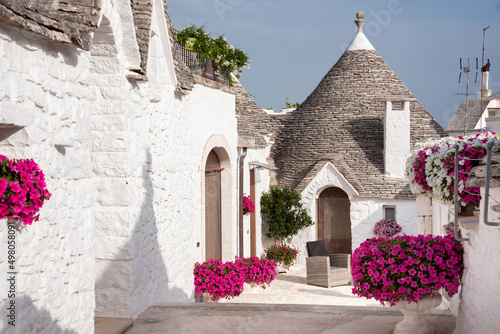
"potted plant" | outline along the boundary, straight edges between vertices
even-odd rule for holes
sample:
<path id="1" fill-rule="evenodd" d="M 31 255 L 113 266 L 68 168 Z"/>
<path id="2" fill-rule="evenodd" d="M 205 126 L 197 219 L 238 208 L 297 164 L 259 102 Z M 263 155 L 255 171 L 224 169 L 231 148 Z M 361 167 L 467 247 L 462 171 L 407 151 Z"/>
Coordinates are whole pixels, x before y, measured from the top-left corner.
<path id="1" fill-rule="evenodd" d="M 493 132 L 486 132 L 476 134 L 471 136 L 454 138 L 449 137 L 417 144 L 417 148 L 407 160 L 406 173 L 410 180 L 410 187 L 413 193 L 420 195 L 425 195 L 434 197 L 446 203 L 454 203 L 455 163 L 455 145 L 459 145 L 458 190 L 458 197 L 461 206 L 468 206 L 477 207 L 481 199 L 480 191 L 479 187 L 470 187 L 466 184 L 471 174 L 471 170 L 475 167 L 479 165 L 480 160 L 486 156 L 488 143 L 495 143 L 497 146 L 500 137 Z"/>
<path id="2" fill-rule="evenodd" d="M 275 262 L 276 266 L 278 272 L 286 272 L 289 268 L 289 267 L 293 265 L 297 257 L 298 251 L 290 245 L 285 244 L 283 245 L 273 245 L 265 250 L 264 251 L 264 257 Z"/>
<path id="3" fill-rule="evenodd" d="M 416 323 L 425 328 L 425 322 L 418 313 L 428 307 L 436 307 L 442 298 L 437 291 L 442 288 L 447 292 L 450 297 L 457 293 L 460 284 L 463 267 L 463 249 L 459 242 L 449 232 L 445 237 L 439 236 L 423 235 L 413 236 L 403 235 L 392 238 L 378 237 L 366 240 L 354 251 L 351 262 L 353 281 L 353 294 L 370 299 L 374 298 L 383 304 L 398 305 L 405 315 L 405 319 L 397 326 L 398 332 L 410 323 Z M 411 312 L 407 313 L 405 308 L 409 308 Z M 408 303 L 416 303 L 413 307 Z"/>
<path id="4" fill-rule="evenodd" d="M 290 242 L 293 236 L 298 234 L 299 231 L 314 224 L 310 216 L 300 202 L 302 196 L 286 187 L 281 189 L 276 187 L 271 187 L 268 192 L 263 193 L 261 200 L 261 211 L 267 219 L 268 230 L 266 237 L 274 239 L 274 247 L 268 248 L 265 256 L 269 258 L 269 251 L 278 256 L 283 256 L 286 249 L 293 249 L 285 243 Z M 285 268 L 289 268 L 294 262 L 288 260 L 277 260 L 277 264 L 281 263 L 285 264 Z M 297 253 L 295 253 L 293 259 L 296 257 Z"/>
<path id="5" fill-rule="evenodd" d="M 216 301 L 222 298 L 230 299 L 241 294 L 243 290 L 243 286 L 245 278 L 242 272 L 234 262 L 223 262 L 219 259 L 217 260 L 211 259 L 202 263 L 195 263 L 194 270 L 194 278 L 195 292 L 196 294 L 210 298 L 212 301 Z"/>
<path id="6" fill-rule="evenodd" d="M 191 24 L 189 26 L 179 31 L 173 31 L 174 38 L 177 43 L 183 44 L 186 49 L 196 53 L 204 60 L 209 59 L 213 61 L 214 71 L 218 71 L 222 70 L 233 74 L 238 78 L 245 67 L 249 67 L 249 57 L 245 52 L 229 44 L 223 34 L 213 38 L 208 32 L 207 34 L 205 25 L 199 26 Z M 232 85 L 232 79 L 229 75 L 230 84 Z"/>
<path id="7" fill-rule="evenodd" d="M 248 215 L 254 212 L 255 210 L 255 206 L 251 196 L 244 196 L 243 199 L 243 213 L 244 215 Z"/>
<path id="8" fill-rule="evenodd" d="M 276 266 L 274 261 L 266 258 L 250 257 L 252 258 L 239 258 L 237 257 L 235 262 L 237 267 L 242 273 L 244 277 L 245 283 L 251 284 L 253 286 L 259 286 L 265 290 L 275 278 L 276 274 Z"/>
<path id="9" fill-rule="evenodd" d="M 402 231 L 402 227 L 396 222 L 392 220 L 384 218 L 375 223 L 374 232 L 374 234 L 378 236 L 382 236 L 391 237 Z"/>
<path id="10" fill-rule="evenodd" d="M 39 221 L 39 216 L 38 212 L 43 205 L 45 200 L 49 199 L 51 195 L 46 186 L 44 174 L 37 164 L 31 159 L 10 159 L 0 154 L 0 219 L 8 218 L 22 221 L 24 225 L 30 225 L 35 221 Z"/>

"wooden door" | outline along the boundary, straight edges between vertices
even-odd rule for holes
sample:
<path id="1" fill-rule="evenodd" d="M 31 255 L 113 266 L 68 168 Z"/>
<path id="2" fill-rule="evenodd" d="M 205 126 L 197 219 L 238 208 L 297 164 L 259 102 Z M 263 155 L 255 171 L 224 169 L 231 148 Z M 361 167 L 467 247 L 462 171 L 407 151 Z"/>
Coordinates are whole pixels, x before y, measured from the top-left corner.
<path id="1" fill-rule="evenodd" d="M 205 248 L 206 260 L 211 259 L 221 259 L 221 206 L 221 170 L 218 158 L 215 151 L 211 151 L 207 160 L 205 171 Z"/>
<path id="2" fill-rule="evenodd" d="M 318 240 L 325 240 L 328 252 L 331 254 L 341 253 L 350 254 L 352 251 L 351 224 L 350 219 L 350 202 L 347 194 L 339 188 L 331 187 L 322 191 L 317 201 L 317 222 Z"/>

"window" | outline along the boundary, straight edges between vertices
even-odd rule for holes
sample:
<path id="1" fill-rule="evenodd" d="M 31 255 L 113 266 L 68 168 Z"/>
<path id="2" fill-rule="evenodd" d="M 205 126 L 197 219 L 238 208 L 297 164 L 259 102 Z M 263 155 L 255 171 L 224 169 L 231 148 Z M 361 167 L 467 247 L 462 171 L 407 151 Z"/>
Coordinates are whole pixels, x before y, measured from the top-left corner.
<path id="1" fill-rule="evenodd" d="M 391 220 L 396 221 L 396 207 L 394 206 L 383 206 L 384 216 L 385 219 L 387 219 Z"/>

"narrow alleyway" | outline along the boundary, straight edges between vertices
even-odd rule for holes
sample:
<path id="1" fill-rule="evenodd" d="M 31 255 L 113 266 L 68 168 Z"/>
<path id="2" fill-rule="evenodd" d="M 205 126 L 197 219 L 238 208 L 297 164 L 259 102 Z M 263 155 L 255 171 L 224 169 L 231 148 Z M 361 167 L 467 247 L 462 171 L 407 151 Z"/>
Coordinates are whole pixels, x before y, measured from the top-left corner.
<path id="1" fill-rule="evenodd" d="M 392 333 L 396 325 L 403 317 L 399 310 L 381 305 L 375 301 L 357 297 L 351 294 L 352 286 L 341 286 L 328 289 L 305 284 L 305 274 L 298 272 L 293 273 L 280 274 L 268 289 L 251 289 L 247 286 L 243 294 L 231 300 L 222 300 L 217 303 L 167 304 L 151 307 L 143 313 L 125 333 L 130 334 L 181 333 L 251 333 L 315 333 L 356 334 L 360 333 L 381 334 Z M 427 314 L 426 319 L 434 328 L 434 334 L 452 334 L 455 327 L 455 319 L 443 304 Z"/>

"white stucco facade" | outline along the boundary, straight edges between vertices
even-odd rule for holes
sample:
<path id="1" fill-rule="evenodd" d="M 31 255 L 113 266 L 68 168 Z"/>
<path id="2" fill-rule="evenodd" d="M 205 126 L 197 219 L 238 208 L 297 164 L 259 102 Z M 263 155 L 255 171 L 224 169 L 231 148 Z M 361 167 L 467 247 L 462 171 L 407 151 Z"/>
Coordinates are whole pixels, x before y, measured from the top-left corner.
<path id="1" fill-rule="evenodd" d="M 94 203 L 94 186 L 92 179 L 90 124 L 91 95 L 90 90 L 90 56 L 71 47 L 44 41 L 37 36 L 6 25 L 0 22 L 0 143 L 0 153 L 10 158 L 33 158 L 44 172 L 48 188 L 52 195 L 51 199 L 45 202 L 39 221 L 16 234 L 15 257 L 15 269 L 17 273 L 15 283 L 16 327 L 8 326 L 5 314 L 0 319 L 0 332 L 24 334 L 43 329 L 44 333 L 93 333 L 94 302 L 94 248 L 95 244 Z M 0 271 L 1 309 L 6 310 L 8 302 L 6 273 L 10 271 L 7 265 L 7 225 L 4 219 L 0 224 Z"/>
<path id="2" fill-rule="evenodd" d="M 461 299 L 457 316 L 457 324 L 454 334 L 479 333 L 500 333 L 500 323 L 498 319 L 498 310 L 500 306 L 500 291 L 498 287 L 500 283 L 500 263 L 497 258 L 500 253 L 500 226 L 488 226 L 482 221 L 485 213 L 483 200 L 481 201 L 479 222 L 475 224 L 460 225 L 463 236 L 470 238 L 470 242 L 462 242 L 464 249 L 464 270 L 461 291 Z M 490 190 L 490 203 L 500 200 L 500 188 Z M 489 210 L 488 221 L 499 223 L 500 214 Z M 481 194 L 484 198 L 484 188 L 481 188 Z"/>
<path id="3" fill-rule="evenodd" d="M 188 95 L 180 97 L 174 94 L 176 81 L 162 1 L 155 1 L 148 61 L 148 81 L 129 80 L 130 70 L 137 67 L 138 54 L 133 23 L 123 8 L 110 1 L 103 1 L 100 23 L 91 52 L 54 42 L 41 40 L 38 36 L 0 23 L 0 153 L 11 158 L 33 158 L 45 172 L 47 186 L 52 195 L 41 210 L 40 220 L 16 235 L 16 264 L 18 273 L 16 287 L 17 318 L 23 320 L 9 328 L 2 316 L 1 333 L 30 333 L 35 329 L 48 333 L 94 333 L 94 316 L 134 318 L 154 302 L 194 302 L 193 264 L 204 259 L 204 170 L 207 157 L 212 148 L 218 153 L 222 168 L 222 226 L 223 258 L 231 261 L 236 253 L 237 173 L 237 132 L 234 94 L 197 84 Z M 7 226 L 3 220 L 0 226 L 0 243 L 6 246 Z M 6 250 L 0 252 L 0 270 L 6 274 Z M 0 298 L 2 308 L 9 302 L 4 293 Z M 7 281 L 2 277 L 2 292 Z"/>

